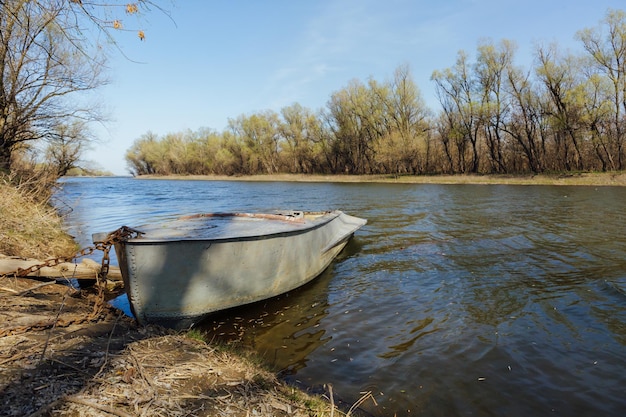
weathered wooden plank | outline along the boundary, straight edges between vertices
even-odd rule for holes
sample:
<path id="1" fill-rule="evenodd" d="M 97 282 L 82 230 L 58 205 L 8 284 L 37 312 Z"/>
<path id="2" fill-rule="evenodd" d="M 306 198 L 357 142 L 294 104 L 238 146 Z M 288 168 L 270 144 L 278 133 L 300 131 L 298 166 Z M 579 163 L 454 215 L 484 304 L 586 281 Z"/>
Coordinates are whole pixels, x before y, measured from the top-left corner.
<path id="1" fill-rule="evenodd" d="M 79 263 L 62 263 L 53 267 L 44 267 L 28 275 L 32 277 L 66 278 L 83 279 L 95 279 L 100 271 L 102 265 L 90 259 L 84 259 Z M 11 257 L 0 257 L 0 274 L 9 274 L 19 269 L 25 269 L 35 265 L 44 263 L 39 260 L 17 258 Z M 110 266 L 108 275 L 108 279 L 113 281 L 122 279 L 121 273 L 118 267 Z"/>

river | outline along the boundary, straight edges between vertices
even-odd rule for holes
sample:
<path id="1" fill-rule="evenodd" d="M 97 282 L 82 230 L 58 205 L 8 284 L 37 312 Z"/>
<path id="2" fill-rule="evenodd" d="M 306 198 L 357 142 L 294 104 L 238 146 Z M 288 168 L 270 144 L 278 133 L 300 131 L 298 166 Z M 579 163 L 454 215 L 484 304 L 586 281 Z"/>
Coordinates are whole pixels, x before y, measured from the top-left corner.
<path id="1" fill-rule="evenodd" d="M 53 201 L 66 216 L 67 227 L 83 246 L 89 245 L 91 233 L 162 221 L 178 215 L 217 211 L 264 211 L 276 209 L 315 210 L 338 209 L 369 220 L 334 263 L 313 283 L 278 298 L 218 314 L 205 321 L 200 327 L 212 338 L 252 348 L 286 380 L 316 392 L 327 392 L 323 385 L 332 383 L 335 399 L 351 405 L 365 393 L 372 392 L 362 409 L 374 416 L 626 416 L 626 187 L 316 183 L 158 180 L 123 178 L 66 178 Z"/>

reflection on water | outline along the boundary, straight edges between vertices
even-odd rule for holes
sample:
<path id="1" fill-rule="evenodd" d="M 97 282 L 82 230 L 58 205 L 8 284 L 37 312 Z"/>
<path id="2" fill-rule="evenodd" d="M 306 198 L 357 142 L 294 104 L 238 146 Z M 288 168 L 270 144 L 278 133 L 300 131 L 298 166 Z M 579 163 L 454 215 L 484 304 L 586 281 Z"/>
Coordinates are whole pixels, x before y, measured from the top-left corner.
<path id="1" fill-rule="evenodd" d="M 305 287 L 272 300 L 221 313 L 201 323 L 211 337 L 252 347 L 287 380 L 318 390 L 326 383 L 333 383 L 335 393 L 350 405 L 365 391 L 372 391 L 378 405 L 368 402 L 364 408 L 373 415 L 473 416 L 624 415 L 626 404 L 626 189 L 607 187 L 459 186 L 372 184 L 250 183 L 243 182 L 151 181 L 124 179 L 69 179 L 59 197 L 75 209 L 67 220 L 74 233 L 87 244 L 91 232 L 155 222 L 175 215 L 215 211 L 263 211 L 271 209 L 339 209 L 369 220 L 342 254 L 321 277 Z"/>
<path id="2" fill-rule="evenodd" d="M 326 342 L 325 331 L 320 325 L 323 318 L 327 315 L 328 303 L 328 282 L 331 276 L 327 271 L 315 281 L 300 289 L 264 302 L 260 302 L 250 306 L 232 309 L 209 318 L 198 326 L 208 332 L 209 337 L 223 341 L 236 341 L 252 348 L 277 371 L 292 374 L 305 367 L 308 355 Z"/>

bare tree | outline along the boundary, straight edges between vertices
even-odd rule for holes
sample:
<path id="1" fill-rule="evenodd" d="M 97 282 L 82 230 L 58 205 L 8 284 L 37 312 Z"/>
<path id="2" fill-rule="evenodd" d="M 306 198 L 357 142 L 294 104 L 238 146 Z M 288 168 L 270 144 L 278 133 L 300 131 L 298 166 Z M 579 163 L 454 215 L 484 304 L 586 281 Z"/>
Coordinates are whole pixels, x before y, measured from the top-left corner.
<path id="1" fill-rule="evenodd" d="M 284 140 L 284 144 L 280 147 L 284 155 L 284 165 L 288 172 L 297 173 L 308 173 L 312 172 L 314 164 L 314 155 L 315 135 L 320 129 L 320 123 L 309 109 L 305 108 L 298 104 L 294 104 L 281 109 L 281 115 L 283 120 L 278 127 L 280 135 Z"/>
<path id="2" fill-rule="evenodd" d="M 491 172 L 500 173 L 507 173 L 506 159 L 507 143 L 502 127 L 509 115 L 509 105 L 505 88 L 505 82 L 508 72 L 512 68 L 516 47 L 512 41 L 502 40 L 496 45 L 491 42 L 485 42 L 479 45 L 477 60 L 474 71 L 476 75 L 478 95 L 480 102 L 479 112 L 480 116 L 480 123 L 487 147 L 488 158 Z"/>
<path id="3" fill-rule="evenodd" d="M 72 168 L 77 168 L 83 152 L 90 142 L 89 131 L 84 122 L 76 121 L 70 125 L 59 125 L 55 130 L 49 139 L 49 143 L 46 149 L 46 157 L 47 161 L 54 169 L 59 177 L 66 175 Z"/>
<path id="4" fill-rule="evenodd" d="M 603 26 L 584 29 L 577 34 L 585 49 L 595 62 L 600 72 L 610 81 L 612 88 L 612 100 L 613 112 L 611 143 L 612 150 L 617 169 L 623 170 L 626 165 L 626 130 L 624 119 L 626 112 L 626 12 L 622 10 L 609 10 L 603 22 Z"/>
<path id="5" fill-rule="evenodd" d="M 478 173 L 480 164 L 480 156 L 478 142 L 480 127 L 480 103 L 477 98 L 476 89 L 476 80 L 472 71 L 467 53 L 459 50 L 456 63 L 453 67 L 440 71 L 434 71 L 431 78 L 436 83 L 436 93 L 441 104 L 447 120 L 450 124 L 447 128 L 452 136 L 457 157 L 456 170 L 463 173 Z"/>
<path id="6" fill-rule="evenodd" d="M 0 67 L 2 71 L 0 79 L 0 170 L 9 171 L 13 152 L 21 143 L 53 137 L 59 126 L 74 119 L 91 120 L 98 117 L 93 107 L 78 104 L 77 93 L 89 91 L 103 84 L 102 71 L 102 60 L 94 56 L 89 57 L 77 49 L 68 30 L 60 24 L 67 21 L 66 11 L 62 2 L 39 2 L 23 0 L 4 0 L 0 17 Z"/>
<path id="7" fill-rule="evenodd" d="M 554 145 L 554 169 L 559 170 L 582 170 L 587 168 L 583 153 L 584 136 L 583 109 L 581 95 L 576 93 L 583 81 L 580 58 L 571 55 L 563 56 L 559 53 L 555 45 L 548 47 L 539 47 L 537 51 L 537 58 L 539 65 L 536 70 L 537 76 L 547 93 L 547 99 L 543 111 L 550 122 Z"/>
<path id="8" fill-rule="evenodd" d="M 77 121 L 87 122 L 101 119 L 96 107 L 85 102 L 83 93 L 96 89 L 106 83 L 103 71 L 106 51 L 110 45 L 117 46 L 113 33 L 118 30 L 130 30 L 132 24 L 126 27 L 123 21 L 125 17 L 138 16 L 152 8 L 162 9 L 149 0 L 143 0 L 133 3 L 114 0 L 105 2 L 100 0 L 85 2 L 78 0 L 1 0 L 0 8 L 0 171 L 10 171 L 13 152 L 18 148 L 30 142 L 53 138 L 62 125 L 71 125 Z M 94 42 L 103 36 L 107 43 L 103 46 Z M 146 36 L 143 31 L 137 30 L 139 40 Z"/>
<path id="9" fill-rule="evenodd" d="M 280 123 L 278 114 L 273 111 L 269 110 L 268 111 L 256 113 L 249 116 L 243 115 L 233 120 L 229 120 L 229 126 L 232 132 L 239 137 L 250 151 L 249 166 L 250 172 L 255 173 L 262 173 L 273 174 L 278 172 L 278 159 L 281 138 L 279 133 L 279 127 Z"/>

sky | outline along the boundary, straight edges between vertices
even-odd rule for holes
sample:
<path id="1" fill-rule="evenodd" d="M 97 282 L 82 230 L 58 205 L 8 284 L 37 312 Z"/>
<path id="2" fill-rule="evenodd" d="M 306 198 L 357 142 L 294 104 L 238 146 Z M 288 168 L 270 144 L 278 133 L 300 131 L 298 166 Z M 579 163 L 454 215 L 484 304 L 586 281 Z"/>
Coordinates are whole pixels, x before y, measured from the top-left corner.
<path id="1" fill-rule="evenodd" d="M 504 39 L 517 43 L 516 64 L 528 69 L 533 67 L 533 51 L 536 46 L 556 43 L 561 50 L 582 54 L 582 47 L 575 37 L 577 31 L 600 25 L 609 9 L 626 9 L 625 0 L 307 0 L 249 0 L 227 1 L 183 0 L 153 0 L 169 12 L 169 16 L 156 10 L 143 15 L 139 21 L 126 17 L 121 23 L 128 29 L 143 29 L 147 38 L 141 42 L 134 32 L 120 32 L 116 39 L 122 52 L 112 49 L 108 65 L 109 83 L 94 96 L 107 116 L 107 124 L 93 128 L 97 139 L 84 158 L 117 175 L 129 175 L 124 156 L 136 139 L 149 132 L 161 137 L 167 134 L 207 128 L 220 132 L 227 127 L 229 119 L 266 110 L 279 112 L 281 108 L 297 103 L 314 111 L 324 108 L 333 93 L 346 87 L 354 79 L 364 82 L 371 78 L 381 82 L 391 80 L 394 72 L 401 64 L 407 66 L 427 105 L 436 113 L 439 109 L 431 76 L 434 71 L 452 67 L 460 50 L 467 52 L 473 62 L 478 45 L 486 40 L 496 43 Z"/>

